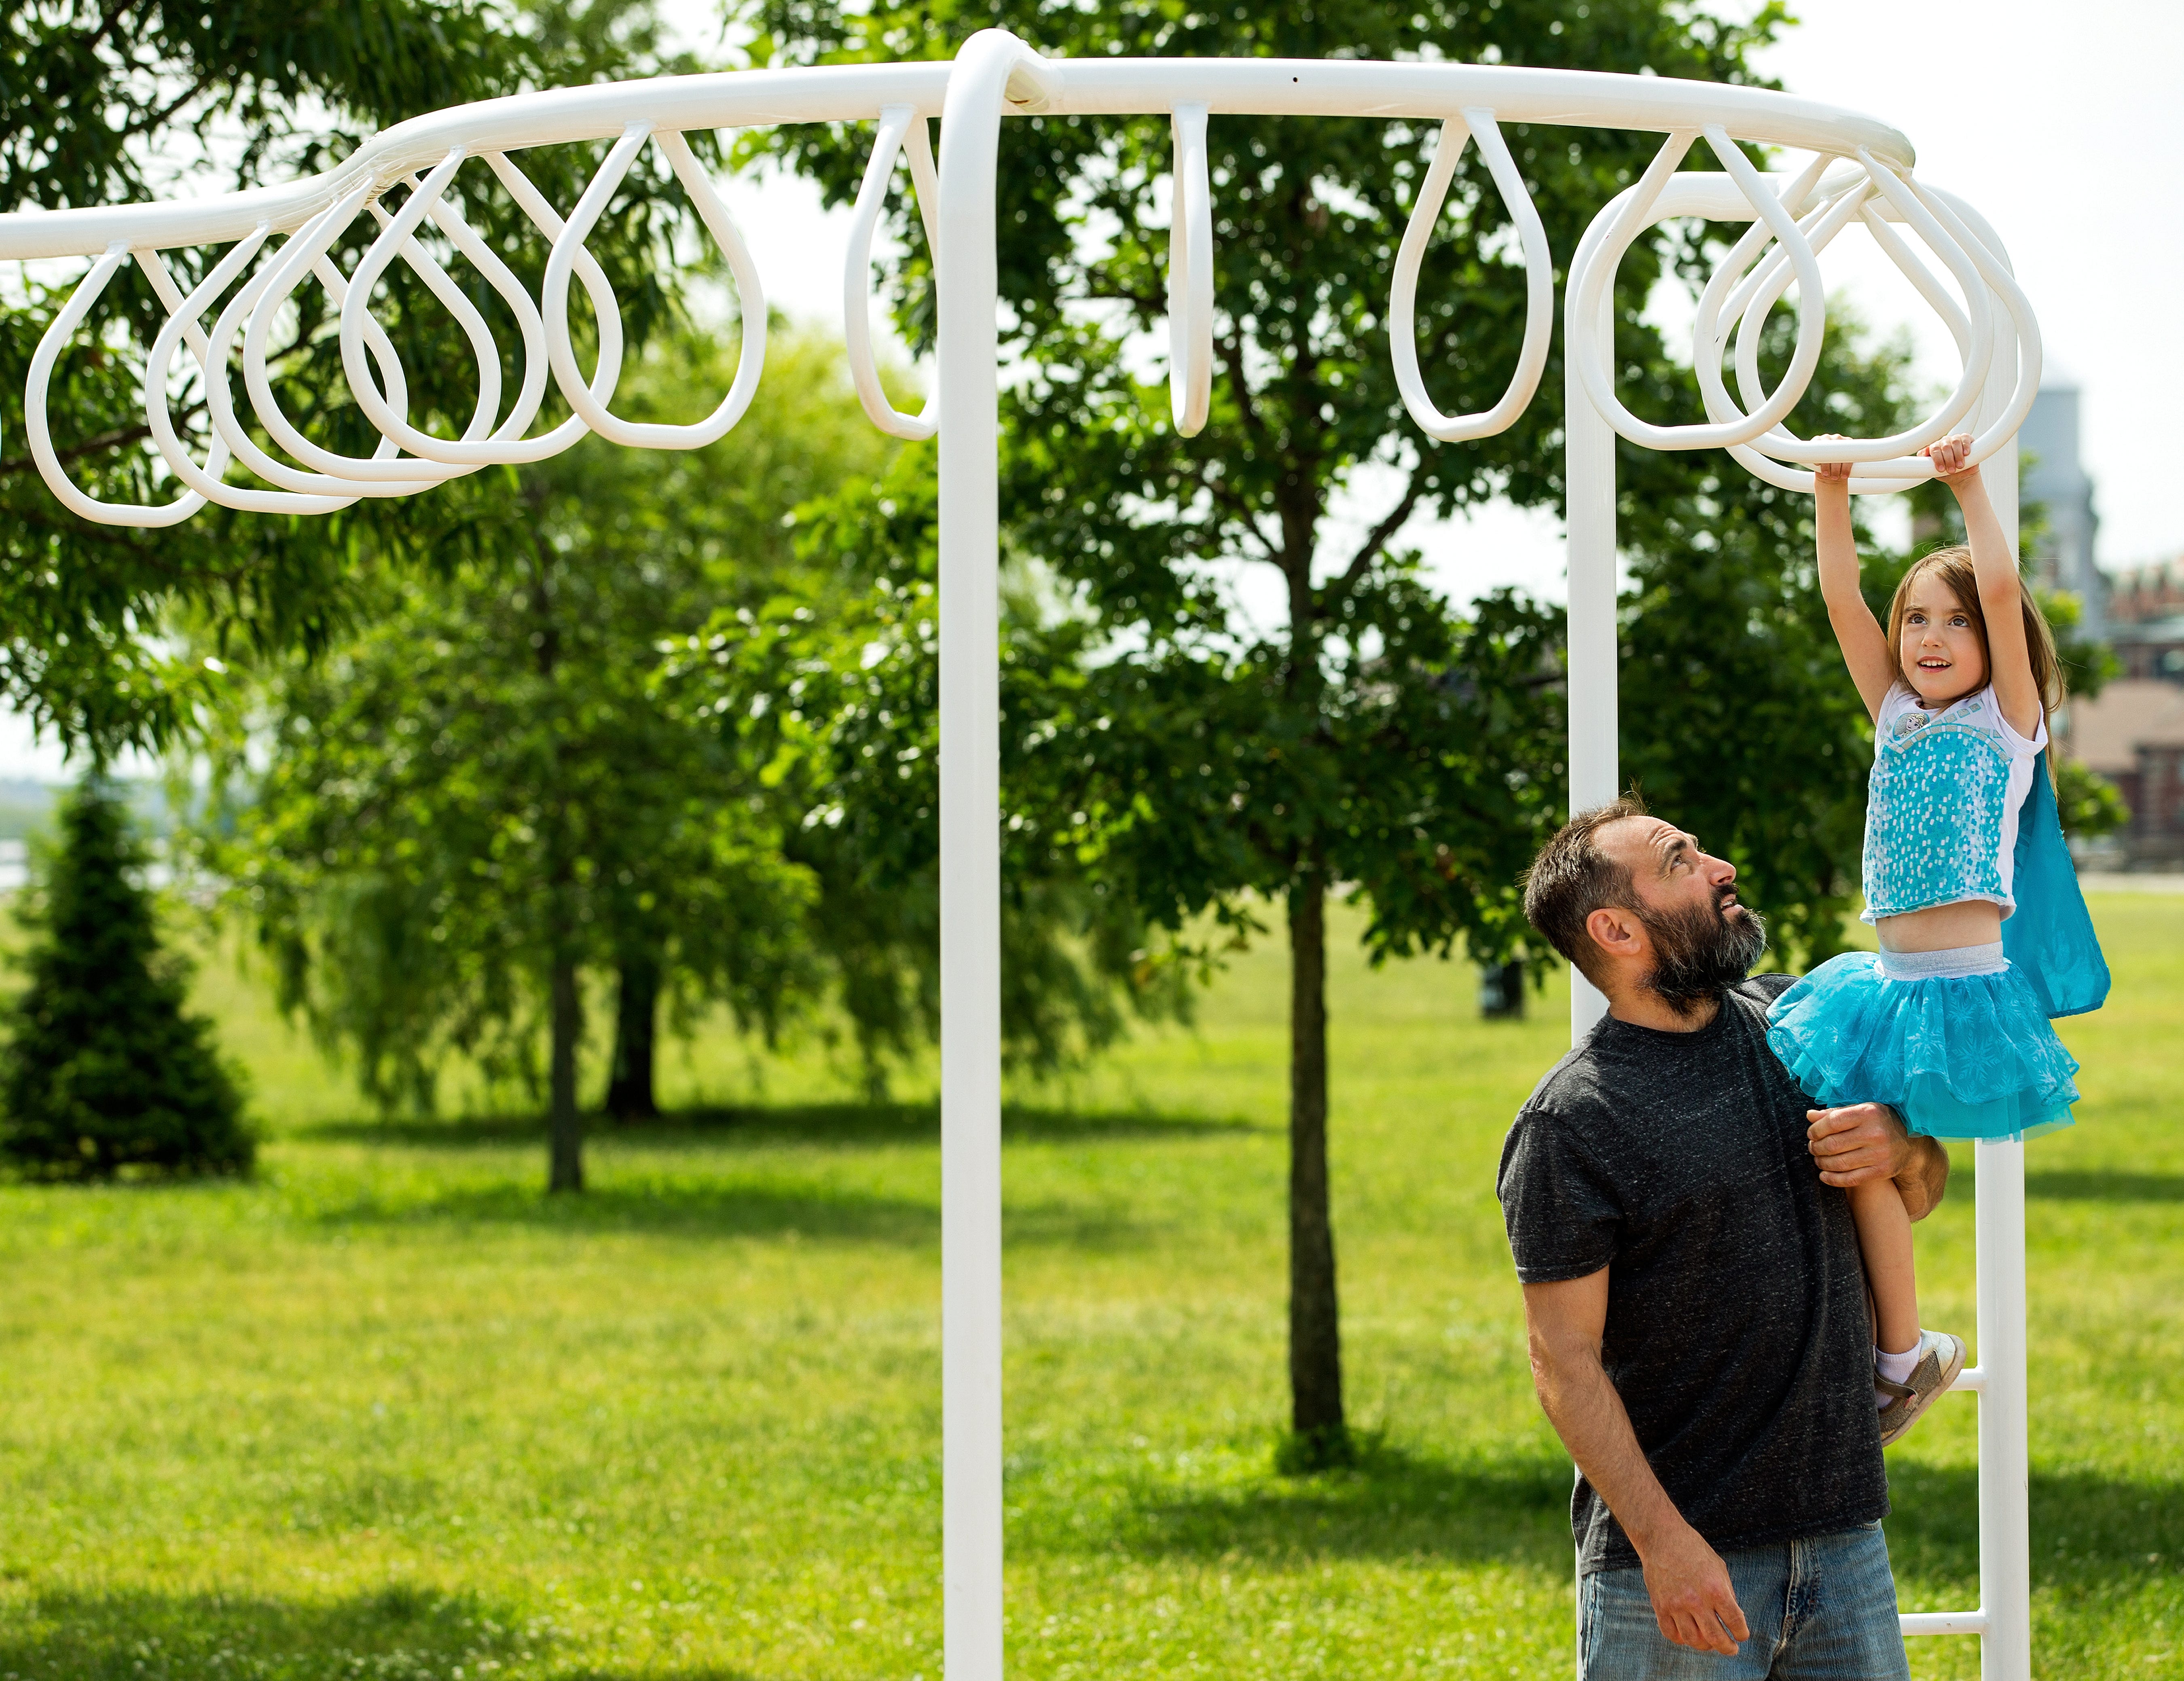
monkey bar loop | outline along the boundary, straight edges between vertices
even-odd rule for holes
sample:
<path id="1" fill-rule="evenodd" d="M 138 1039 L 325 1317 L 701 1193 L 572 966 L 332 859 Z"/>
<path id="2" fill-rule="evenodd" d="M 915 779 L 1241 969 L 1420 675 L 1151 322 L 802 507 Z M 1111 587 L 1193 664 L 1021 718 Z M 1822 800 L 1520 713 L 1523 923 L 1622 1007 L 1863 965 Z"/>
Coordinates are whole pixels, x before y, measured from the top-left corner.
<path id="1" fill-rule="evenodd" d="M 0 259 L 95 259 L 40 345 L 29 370 L 25 418 L 36 466 L 64 506 L 102 524 L 169 526 L 208 504 L 305 515 L 426 490 L 488 465 L 543 460 L 592 431 L 632 447 L 693 449 L 722 437 L 746 412 L 764 368 L 766 314 L 759 275 L 727 201 L 687 142 L 688 132 L 806 121 L 878 125 L 845 253 L 844 322 L 854 387 L 869 418 L 894 437 L 939 439 L 945 1662 L 953 1681 L 997 1681 L 1002 1671 L 1002 1556 L 995 176 L 1000 119 L 1011 115 L 1167 114 L 1174 155 L 1168 282 L 1172 416 L 1185 436 L 1207 423 L 1214 355 L 1212 115 L 1367 116 L 1440 127 L 1396 260 L 1387 318 L 1402 400 L 1429 437 L 1453 443 L 1506 430 L 1536 394 L 1552 335 L 1554 287 L 1547 237 L 1502 130 L 1508 124 L 1629 128 L 1665 136 L 1649 168 L 1595 218 L 1572 259 L 1565 290 L 1571 806 L 1591 806 L 1617 794 L 1614 435 L 1654 449 L 1722 448 L 1770 484 L 1809 492 L 1814 463 L 1854 463 L 1853 492 L 1886 494 L 1931 476 L 1919 448 L 1966 423 L 2014 537 L 2014 436 L 2039 387 L 2038 328 L 1997 237 L 1971 206 L 1916 179 L 1909 142 L 1870 118 L 1753 87 L 1513 67 L 1280 59 L 1045 59 L 1006 31 L 986 30 L 947 62 L 757 70 L 548 91 L 438 112 L 390 128 L 321 176 L 207 200 L 0 215 Z M 736 375 L 712 413 L 690 424 L 631 423 L 611 410 L 624 351 L 617 299 L 584 242 L 644 147 L 658 148 L 729 267 L 744 324 Z M 2023 1145 L 1977 1144 L 1978 1364 L 1956 1386 L 1980 1394 L 1981 1608 L 1903 1617 L 1906 1634 L 1979 1634 L 1988 1681 L 2030 1681 Z M 1796 437 L 1783 423 L 1817 368 L 1827 320 L 1821 255 L 1853 221 L 1865 229 L 1949 330 L 1963 371 L 1936 410 L 1892 437 L 1823 443 Z M 1527 273 L 1527 324 L 1510 387 L 1490 410 L 1445 415 L 1429 394 L 1413 338 L 1421 264 L 1463 147 L 1476 144 L 1517 232 Z M 114 274 L 136 262 L 168 314 L 148 353 L 144 403 L 153 442 L 178 489 L 163 505 L 100 503 L 70 481 L 49 434 L 47 382 Z M 1657 222 L 1689 216 L 1751 225 L 1720 260 L 1695 309 L 1693 342 L 1705 423 L 1658 426 L 1635 417 L 1617 396 L 1612 298 L 1621 258 Z M 895 411 L 881 387 L 869 326 L 870 244 L 903 156 L 940 284 L 936 390 L 917 416 Z M 270 331 L 287 298 L 312 281 L 337 308 L 343 375 L 381 441 L 368 459 L 325 449 L 280 412 L 265 363 Z M 411 424 L 399 351 L 371 312 L 375 288 L 399 259 L 460 325 L 477 360 L 477 403 L 460 437 L 439 437 Z M 464 219 L 453 188 L 471 159 L 488 168 L 548 246 L 537 299 Z M 489 325 L 418 235 L 427 221 L 507 306 L 521 342 L 521 381 L 504 412 L 499 348 Z M 542 144 L 613 142 L 580 200 L 564 216 L 524 175 L 511 155 Z M 182 349 L 195 360 L 213 436 L 198 461 L 174 424 L 170 382 Z M 1798 328 L 1789 367 L 1769 391 L 1758 359 L 1768 312 L 1795 287 Z M 571 281 L 591 299 L 597 344 L 587 379 L 569 324 Z M 187 296 L 161 253 L 226 246 Z M 360 215 L 379 231 L 349 275 L 328 253 Z M 1744 145 L 1811 153 L 1796 175 L 1762 173 Z M 255 421 L 288 461 L 264 448 L 237 413 L 230 365 L 237 359 Z M 1605 1002 L 1574 975 L 1573 1033 L 1597 1021 Z M 532 437 L 549 376 L 570 417 Z M 1677 169 L 1702 138 L 1719 172 Z M 944 119 L 937 168 L 927 126 Z"/>

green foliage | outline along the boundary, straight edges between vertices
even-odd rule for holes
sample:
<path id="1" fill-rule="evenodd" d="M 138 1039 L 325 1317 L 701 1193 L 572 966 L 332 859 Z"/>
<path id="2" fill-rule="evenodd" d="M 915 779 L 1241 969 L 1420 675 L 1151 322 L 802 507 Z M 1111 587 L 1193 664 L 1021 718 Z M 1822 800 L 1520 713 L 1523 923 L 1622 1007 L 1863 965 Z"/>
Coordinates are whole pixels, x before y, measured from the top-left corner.
<path id="1" fill-rule="evenodd" d="M 2109 645 L 2085 635 L 2083 626 L 2083 603 L 2072 591 L 2035 589 L 2034 593 L 2053 631 L 2069 695 L 2091 699 L 2122 672 L 2121 663 Z"/>
<path id="2" fill-rule="evenodd" d="M 231 804 L 212 815 L 203 841 L 276 955 L 287 1003 L 304 1011 L 326 1044 L 355 1054 L 366 1090 L 383 1106 L 430 1110 L 440 1070 L 451 1054 L 533 1084 L 552 970 L 653 963 L 689 999 L 726 999 L 747 1025 L 770 1031 L 813 975 L 801 941 L 809 871 L 782 854 L 782 826 L 795 821 L 735 733 L 666 713 L 647 689 L 663 638 L 691 632 L 725 603 L 766 601 L 785 559 L 782 512 L 821 487 L 876 465 L 884 442 L 848 417 L 837 358 L 808 340 L 776 341 L 760 398 L 731 437 L 702 452 L 633 452 L 594 442 L 513 476 L 497 504 L 483 498 L 474 556 L 432 578 L 380 572 L 368 626 L 321 658 L 269 661 L 230 721 L 220 761 Z M 734 347 L 688 333 L 661 342 L 627 381 L 621 403 L 635 415 L 679 418 L 727 381 Z"/>
<path id="3" fill-rule="evenodd" d="M 2075 759 L 2053 760 L 2057 775 L 2056 795 L 2059 815 L 2066 835 L 2090 840 L 2129 827 L 2132 814 L 2119 789 L 2106 778 Z"/>
<path id="4" fill-rule="evenodd" d="M 171 196 L 178 165 L 187 190 L 207 190 L 212 137 L 241 134 L 238 178 L 248 185 L 327 168 L 376 128 L 448 104 L 651 69 L 691 68 L 662 53 L 649 0 L 543 0 L 508 8 L 466 0 L 338 0 L 330 9 L 256 0 L 192 10 L 143 0 L 101 6 L 47 0 L 10 10 L 0 31 L 0 209 Z M 220 695 L 215 673 L 172 655 L 159 629 L 179 609 L 243 652 L 321 651 L 347 631 L 364 603 L 348 587 L 359 559 L 458 559 L 476 537 L 476 481 L 460 482 L 405 506 L 370 498 L 327 517 L 203 512 L 176 527 L 153 531 L 86 522 L 59 506 L 24 448 L 22 397 L 30 359 L 75 281 L 55 287 L 32 281 L 0 307 L 0 698 L 64 740 L 109 753 L 124 743 L 160 746 Z M 49 392 L 53 440 L 63 465 L 84 490 L 102 500 L 164 504 L 180 489 L 150 444 L 142 408 L 143 353 L 166 314 L 142 276 L 125 266 L 55 367 Z M 616 198 L 589 247 L 607 269 L 634 344 L 673 313 L 683 204 L 656 161 L 644 162 Z M 407 268 L 391 275 L 374 309 L 403 354 L 412 423 L 454 436 L 468 422 L 477 388 L 474 358 L 461 328 Z M 282 409 L 324 448 L 367 454 L 378 439 L 354 404 L 332 346 L 337 315 L 322 291 L 304 287 L 268 353 Z M 464 213 L 535 292 L 545 245 L 482 166 L 474 163 L 456 183 Z M 526 151 L 521 165 L 551 200 L 573 203 L 595 162 L 598 148 Z M 499 299 L 442 242 L 437 249 L 514 355 L 518 338 Z M 210 434 L 201 389 L 192 384 L 176 404 L 178 429 L 200 460 Z M 221 253 L 180 249 L 164 256 L 187 292 Z M 334 259 L 348 270 L 377 228 L 368 216 L 336 243 Z M 515 390 L 521 370 L 506 364 L 502 390 Z"/>
<path id="5" fill-rule="evenodd" d="M 280 0 L 241 0 L 213 10 L 137 0 L 100 8 L 64 0 L 10 8 L 0 43 L 0 173 L 10 208 L 97 205 L 153 196 L 148 166 L 159 146 L 209 145 L 217 127 L 240 125 L 244 139 L 242 170 L 297 142 L 297 107 L 322 99 L 337 128 L 360 119 L 376 124 L 482 96 L 510 49 L 507 16 L 465 0 L 342 0 L 304 9 Z"/>
<path id="6" fill-rule="evenodd" d="M 221 1063 L 209 1021 L 184 1013 L 189 966 L 161 946 L 152 893 L 137 880 L 147 858 L 130 832 L 126 806 L 119 793 L 94 772 L 61 805 L 58 846 L 45 866 L 37 907 L 17 916 L 38 936 L 23 960 L 29 984 L 11 1009 L 13 1033 L 0 1056 L 0 1155 L 37 1178 L 110 1179 L 126 1168 L 172 1174 L 241 1173 L 251 1167 L 254 1149 L 235 1076 Z"/>
<path id="7" fill-rule="evenodd" d="M 855 478 L 799 512 L 799 566 L 760 607 L 722 608 L 704 632 L 667 650 L 658 691 L 673 713 L 736 738 L 766 765 L 766 780 L 798 819 L 783 834 L 787 856 L 810 871 L 818 897 L 805 927 L 814 950 L 833 971 L 872 1094 L 884 1089 L 888 1067 L 937 1034 L 939 932 L 936 482 L 931 448 L 905 449 L 879 479 Z M 1119 890 L 1100 868 L 1090 813 L 1055 824 L 1054 765 L 1078 765 L 1086 734 L 1106 728 L 1085 665 L 1086 626 L 1052 618 L 1035 584 L 1019 573 L 1005 593 L 1001 668 L 1002 760 L 1005 792 L 1002 1018 L 1005 1053 L 1012 1065 L 1051 1073 L 1113 1042 L 1126 1024 L 1118 994 L 1140 1016 L 1155 1018 L 1187 1010 L 1188 955 L 1147 929 L 1138 897 Z"/>

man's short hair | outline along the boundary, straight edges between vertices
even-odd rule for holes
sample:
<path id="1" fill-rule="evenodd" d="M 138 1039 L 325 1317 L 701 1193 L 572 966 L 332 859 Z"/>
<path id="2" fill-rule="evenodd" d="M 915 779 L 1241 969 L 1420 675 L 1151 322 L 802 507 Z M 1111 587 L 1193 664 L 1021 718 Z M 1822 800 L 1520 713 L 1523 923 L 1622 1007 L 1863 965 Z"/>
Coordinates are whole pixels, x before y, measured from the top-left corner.
<path id="1" fill-rule="evenodd" d="M 1599 984 L 1602 954 L 1585 926 L 1591 912 L 1605 907 L 1641 911 L 1630 868 L 1607 855 L 1596 839 L 1602 829 L 1623 820 L 1650 815 L 1635 794 L 1575 814 L 1542 848 L 1526 874 L 1524 908 L 1529 922 L 1582 973 Z"/>

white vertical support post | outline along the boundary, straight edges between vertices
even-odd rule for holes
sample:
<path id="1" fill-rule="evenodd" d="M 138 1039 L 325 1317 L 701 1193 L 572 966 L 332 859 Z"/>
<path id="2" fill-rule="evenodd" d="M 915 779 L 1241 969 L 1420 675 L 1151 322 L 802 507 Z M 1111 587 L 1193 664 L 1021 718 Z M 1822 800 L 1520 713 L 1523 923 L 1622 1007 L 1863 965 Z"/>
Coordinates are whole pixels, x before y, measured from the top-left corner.
<path id="1" fill-rule="evenodd" d="M 1591 401 L 1568 349 L 1565 320 L 1565 515 L 1567 583 L 1566 664 L 1568 810 L 1574 813 L 1613 800 L 1618 793 L 1618 650 L 1617 633 L 1617 504 L 1614 432 Z M 1573 966 L 1570 973 L 1571 1037 L 1574 1044 L 1605 1016 L 1605 996 Z M 1581 1554 L 1574 1578 L 1574 1629 L 1581 1642 Z M 1602 303 L 1605 329 L 1613 340 L 1613 287 Z M 1582 1672 L 1582 1645 L 1576 1651 L 1576 1670 Z"/>
<path id="2" fill-rule="evenodd" d="M 1978 1473 L 1981 1607 L 1986 1617 L 1981 1648 L 1982 1681 L 2031 1681 L 2031 1666 L 2029 1510 L 2029 1415 L 2024 1143 L 2011 1140 L 1975 1144 L 1976 1311 L 1979 1364 L 1986 1378 L 1978 1400 Z M 1981 471 L 2014 556 L 2019 543 L 2018 448 L 2014 438 L 1989 457 Z M 1976 418 L 1982 427 L 2001 409 L 2016 373 L 2014 336 L 2004 333 Z M 1980 231 L 2000 254 L 2000 243 L 1983 227 Z"/>
<path id="3" fill-rule="evenodd" d="M 998 363 L 995 182 L 1000 116 L 1008 73 L 1025 51 L 1012 36 L 992 30 L 976 34 L 959 52 L 944 102 L 941 151 L 938 346 L 939 542 L 939 560 L 943 1291 L 944 1657 L 949 1681 L 1000 1681 L 1003 1667 L 999 689 L 998 627 Z"/>
<path id="4" fill-rule="evenodd" d="M 2024 1143 L 2015 1139 L 1975 1144 L 1976 1317 L 1979 1363 L 1985 1380 L 1978 1398 L 1978 1468 L 1980 1600 L 1983 1617 L 1981 1681 L 2030 1681 L 2031 1646 L 2030 1609 L 2029 1459 Z"/>
<path id="5" fill-rule="evenodd" d="M 1565 362 L 1568 776 L 1571 813 L 1613 801 L 1618 794 L 1616 437 L 1607 420 L 1596 411 L 1566 349 Z M 1606 1015 L 1605 996 L 1573 967 L 1571 973 L 1571 1026 L 1574 1044 Z M 1613 336 L 1613 292 L 1610 287 L 1602 304 L 1604 333 Z"/>

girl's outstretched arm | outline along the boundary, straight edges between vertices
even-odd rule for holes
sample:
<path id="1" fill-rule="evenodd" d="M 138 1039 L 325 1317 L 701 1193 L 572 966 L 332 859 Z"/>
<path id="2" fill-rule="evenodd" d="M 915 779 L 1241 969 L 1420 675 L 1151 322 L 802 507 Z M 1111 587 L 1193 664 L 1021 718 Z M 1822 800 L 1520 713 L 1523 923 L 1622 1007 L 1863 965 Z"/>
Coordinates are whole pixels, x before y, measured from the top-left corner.
<path id="1" fill-rule="evenodd" d="M 2002 713 L 2013 729 L 2029 740 L 2035 736 L 2043 717 L 2043 699 L 2033 676 L 2025 626 L 2021 584 L 2016 561 L 1976 466 L 1965 465 L 1973 439 L 1961 433 L 1938 442 L 1924 452 L 1934 461 L 1936 474 L 1955 494 L 1964 516 L 1986 627 L 1992 683 Z"/>
<path id="2" fill-rule="evenodd" d="M 1823 598 L 1845 662 L 1871 717 L 1877 721 L 1881 703 L 1899 676 L 1897 661 L 1860 587 L 1860 568 L 1850 509 L 1850 465 L 1821 465 L 1815 469 L 1816 523 L 1819 578 Z"/>

